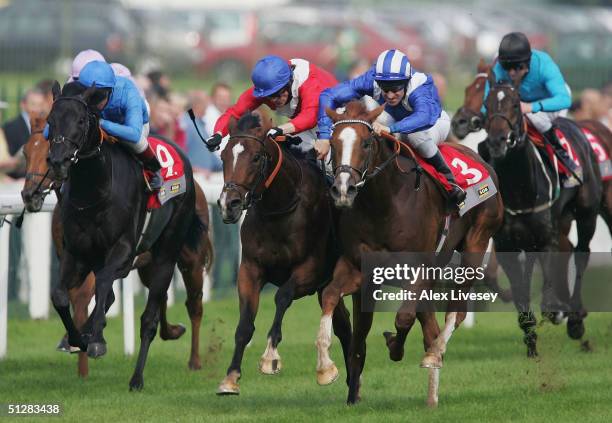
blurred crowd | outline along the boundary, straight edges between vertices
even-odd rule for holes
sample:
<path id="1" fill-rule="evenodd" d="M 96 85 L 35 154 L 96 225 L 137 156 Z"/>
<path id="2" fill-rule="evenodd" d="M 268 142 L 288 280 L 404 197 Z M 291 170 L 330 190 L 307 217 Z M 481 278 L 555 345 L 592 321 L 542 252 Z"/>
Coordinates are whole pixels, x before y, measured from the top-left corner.
<path id="1" fill-rule="evenodd" d="M 589 88 L 582 91 L 580 95 L 572 104 L 570 111 L 575 120 L 597 120 L 605 124 L 608 128 L 612 130 L 612 82 L 609 82 L 600 90 Z"/>

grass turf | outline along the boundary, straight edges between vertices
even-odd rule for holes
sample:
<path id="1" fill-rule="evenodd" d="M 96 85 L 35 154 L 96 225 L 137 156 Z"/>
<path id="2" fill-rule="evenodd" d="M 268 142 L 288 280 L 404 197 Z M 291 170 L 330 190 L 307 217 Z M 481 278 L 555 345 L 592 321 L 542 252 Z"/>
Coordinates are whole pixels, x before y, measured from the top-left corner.
<path id="1" fill-rule="evenodd" d="M 240 397 L 216 397 L 215 391 L 231 358 L 235 325 L 238 317 L 236 299 L 229 298 L 206 304 L 201 334 L 202 371 L 188 371 L 189 331 L 179 341 L 161 341 L 157 336 L 151 348 L 145 374 L 145 387 L 141 393 L 128 393 L 128 384 L 136 358 L 122 355 L 122 324 L 120 318 L 109 319 L 105 334 L 110 349 L 106 357 L 90 363 L 90 377 L 80 381 L 76 375 L 76 357 L 53 351 L 63 332 L 61 322 L 54 315 L 48 322 L 14 318 L 9 321 L 9 357 L 0 362 L 0 403 L 62 403 L 64 420 L 123 421 L 326 421 L 342 419 L 353 421 L 577 421 L 610 421 L 612 414 L 610 403 L 610 355 L 612 324 L 609 314 L 593 313 L 587 318 L 587 336 L 594 348 L 592 353 L 581 352 L 576 341 L 567 339 L 564 327 L 545 325 L 539 328 L 539 360 L 527 360 L 514 313 L 479 313 L 475 328 L 458 330 L 451 340 L 441 374 L 440 405 L 435 411 L 426 408 L 427 371 L 418 367 L 422 354 L 421 328 L 416 324 L 408 339 L 404 361 L 396 363 L 389 361 L 381 332 L 393 328 L 393 314 L 377 313 L 369 338 L 367 362 L 363 377 L 362 400 L 357 406 L 346 407 L 345 373 L 338 339 L 334 338 L 331 354 L 341 371 L 338 381 L 331 386 L 319 387 L 315 380 L 315 335 L 318 328 L 319 306 L 313 297 L 295 302 L 286 315 L 280 352 L 283 362 L 283 371 L 274 377 L 259 374 L 257 364 L 266 342 L 266 335 L 273 317 L 273 297 L 267 292 L 261 301 L 254 339 L 244 356 Z M 178 304 L 168 309 L 171 322 L 188 322 L 184 306 Z"/>

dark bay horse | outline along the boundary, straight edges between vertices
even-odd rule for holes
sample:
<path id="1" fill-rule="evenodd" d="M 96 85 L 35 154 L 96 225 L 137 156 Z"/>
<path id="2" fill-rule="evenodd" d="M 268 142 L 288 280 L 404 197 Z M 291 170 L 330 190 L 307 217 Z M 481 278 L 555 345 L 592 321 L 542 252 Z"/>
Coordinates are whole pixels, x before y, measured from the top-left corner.
<path id="1" fill-rule="evenodd" d="M 570 141 L 579 157 L 584 173 L 584 184 L 578 187 L 560 189 L 559 196 L 554 196 L 558 186 L 557 173 L 549 166 L 545 166 L 538 151 L 526 133 L 525 119 L 521 113 L 518 85 L 507 83 L 496 83 L 491 71 L 488 76 L 491 90 L 486 101 L 488 113 L 485 125 L 488 135 L 486 142 L 480 144 L 481 153 L 493 165 L 500 179 L 500 189 L 506 207 L 503 227 L 494 237 L 498 260 L 510 280 L 515 304 L 519 312 L 519 324 L 524 333 L 528 357 L 537 356 L 535 327 L 536 319 L 531 309 L 530 298 L 531 273 L 536 257 L 541 262 L 544 278 L 544 288 L 548 293 L 543 299 L 543 311 L 550 313 L 569 310 L 567 325 L 568 335 L 574 339 L 581 339 L 585 333 L 583 320 L 586 315 L 581 302 L 581 280 L 589 259 L 589 244 L 593 235 L 602 192 L 601 178 L 594 154 L 577 127 L 573 130 L 568 120 L 559 120 L 571 134 Z M 572 220 L 577 222 L 578 242 L 576 246 L 576 281 L 571 296 L 562 282 L 567 280 L 564 268 L 560 263 L 560 244 L 564 244 L 567 252 L 567 233 Z M 518 254 L 523 250 L 527 255 L 524 268 L 520 263 Z M 538 257 L 533 253 L 541 253 Z"/>
<path id="2" fill-rule="evenodd" d="M 333 214 L 324 179 L 316 166 L 294 156 L 288 149 L 266 136 L 270 123 L 253 114 L 245 114 L 238 122 L 232 121 L 230 125 L 230 139 L 222 154 L 225 184 L 219 201 L 223 219 L 226 223 L 237 223 L 244 210 L 248 210 L 241 228 L 242 256 L 237 283 L 239 299 L 240 317 L 235 336 L 235 350 L 226 376 L 219 386 L 217 394 L 238 394 L 243 353 L 255 330 L 254 323 L 262 287 L 268 282 L 280 287 L 275 296 L 276 313 L 268 335 L 268 344 L 258 366 L 264 374 L 274 374 L 281 370 L 281 359 L 277 349 L 282 338 L 281 329 L 283 316 L 293 300 L 321 291 L 331 278 L 337 255 L 331 230 Z M 340 339 L 345 356 L 348 352 L 351 331 L 348 311 L 341 301 L 333 314 L 334 331 Z"/>
<path id="3" fill-rule="evenodd" d="M 323 311 L 316 343 L 318 351 L 317 375 L 320 383 L 329 383 L 334 380 L 338 371 L 329 354 L 331 342 L 331 314 L 343 296 L 353 295 L 353 333 L 349 358 L 349 389 L 347 403 L 352 404 L 360 399 L 360 378 L 366 360 L 366 339 L 373 320 L 373 313 L 362 309 L 361 285 L 362 279 L 361 259 L 370 252 L 434 252 L 444 229 L 447 206 L 443 191 L 432 178 L 418 175 L 413 161 L 398 156 L 399 163 L 392 161 L 396 144 L 374 135 L 371 124 L 382 111 L 384 106 L 369 112 L 361 102 L 354 101 L 347 104 L 344 114 L 326 110 L 334 123 L 332 144 L 335 179 L 331 192 L 335 205 L 344 208 L 339 220 L 338 235 L 343 250 L 335 268 L 332 282 L 323 291 Z M 406 337 L 417 317 L 423 327 L 425 354 L 420 366 L 430 369 L 430 389 L 428 403 L 434 407 L 437 403 L 438 374 L 450 336 L 465 318 L 467 305 L 463 300 L 449 302 L 443 330 L 439 330 L 434 311 L 416 312 L 404 303 L 395 320 L 396 334 L 385 334 L 391 360 L 401 360 Z M 489 240 L 501 225 L 503 207 L 500 196 L 492 196 L 459 218 L 453 213 L 448 235 L 440 254 L 447 256 L 455 249 L 468 253 L 462 257 L 462 264 L 467 267 L 481 266 Z M 476 154 L 458 146 L 466 154 L 480 161 Z M 491 177 L 497 181 L 491 168 Z M 418 177 L 420 189 L 416 190 Z"/>
<path id="4" fill-rule="evenodd" d="M 127 275 L 136 261 L 136 248 L 145 225 L 147 195 L 141 167 L 124 148 L 104 142 L 99 125 L 100 117 L 96 107 L 88 102 L 96 90 L 92 87 L 74 96 L 65 90 L 60 95 L 58 83 L 53 86 L 54 102 L 48 121 L 50 128 L 49 138 L 50 142 L 49 161 L 55 178 L 64 181 L 60 215 L 63 229 L 63 250 L 61 260 L 61 285 L 52 293 L 52 301 L 67 331 L 70 345 L 77 346 L 90 357 L 95 358 L 105 355 L 106 345 L 103 335 L 106 312 L 114 300 L 112 282 Z M 195 211 L 195 191 L 189 160 L 177 149 L 184 163 L 186 191 L 183 195 L 173 198 L 163 207 L 171 207 L 167 223 L 149 250 L 149 257 L 138 264 L 141 280 L 150 288 L 146 306 L 141 318 L 141 342 L 136 368 L 129 384 L 131 390 L 140 390 L 143 386 L 143 372 L 150 344 L 155 336 L 159 320 L 167 298 L 167 290 L 177 262 L 185 246 L 191 252 L 184 256 L 194 258 L 199 255 L 200 241 L 205 228 Z M 96 304 L 92 313 L 81 329 L 77 329 L 70 313 L 68 291 L 79 286 L 90 272 L 94 272 Z"/>
<path id="5" fill-rule="evenodd" d="M 208 203 L 200 186 L 194 181 L 196 197 L 196 213 L 205 227 L 196 250 L 183 246 L 178 262 L 178 267 L 181 272 L 187 293 L 186 306 L 190 317 L 192 333 L 190 358 L 187 366 L 194 371 L 202 368 L 199 352 L 199 330 L 203 313 L 202 304 L 203 270 L 209 271 L 213 260 L 213 250 L 208 234 L 209 222 Z M 41 208 L 45 197 L 52 189 L 59 195 L 60 182 L 55 181 L 47 162 L 49 143 L 42 134 L 46 122 L 46 118 L 36 118 L 31 120 L 32 134 L 23 148 L 26 161 L 26 177 L 21 195 L 28 212 L 38 212 Z M 75 327 L 79 330 L 88 318 L 88 306 L 95 293 L 95 278 L 93 273 L 89 273 L 81 286 L 69 290 L 70 303 L 73 307 Z M 164 301 L 160 315 L 160 338 L 164 340 L 174 340 L 182 336 L 186 330 L 183 326 L 168 323 L 166 317 L 166 306 Z M 52 237 L 59 258 L 61 259 L 63 248 L 63 229 L 60 214 L 60 204 L 54 208 L 52 223 Z M 87 353 L 79 352 L 78 375 L 84 377 L 88 375 Z M 148 252 L 144 252 L 139 260 L 147 260 Z M 65 340 L 66 350 L 70 349 L 66 336 Z M 60 344 L 65 344 L 63 339 Z"/>
<path id="6" fill-rule="evenodd" d="M 481 131 L 484 122 L 484 118 L 481 112 L 484 99 L 485 83 L 492 66 L 486 63 L 481 59 L 477 67 L 477 74 L 474 79 L 465 89 L 464 103 L 457 111 L 453 117 L 451 124 L 453 132 L 458 139 L 463 139 L 470 133 Z M 608 156 L 612 158 L 612 131 L 599 121 L 595 120 L 581 120 L 576 122 L 579 126 L 592 132 L 600 141 Z M 612 237 L 612 180 L 610 179 L 603 182 L 603 191 L 602 200 L 599 213 L 606 223 L 610 234 Z M 561 240 L 562 244 L 569 241 Z"/>

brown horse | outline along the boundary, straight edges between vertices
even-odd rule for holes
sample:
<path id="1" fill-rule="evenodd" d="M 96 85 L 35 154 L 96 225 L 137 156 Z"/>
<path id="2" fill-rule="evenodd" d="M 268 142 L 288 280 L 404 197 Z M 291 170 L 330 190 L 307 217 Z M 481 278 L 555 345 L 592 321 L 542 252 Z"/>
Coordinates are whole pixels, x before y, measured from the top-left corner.
<path id="1" fill-rule="evenodd" d="M 349 358 L 349 389 L 347 403 L 352 404 L 359 400 L 360 380 L 366 357 L 366 339 L 372 323 L 373 313 L 362 309 L 362 277 L 361 260 L 368 253 L 377 251 L 396 252 L 434 252 L 442 234 L 448 209 L 444 192 L 432 178 L 420 176 L 413 162 L 401 157 L 397 163 L 392 161 L 396 145 L 388 140 L 373 135 L 371 124 L 383 110 L 383 106 L 368 112 L 362 103 L 354 101 L 347 104 L 345 113 L 338 113 L 328 109 L 327 113 L 335 123 L 331 142 L 335 169 L 335 180 L 331 193 L 336 205 L 344 208 L 339 221 L 338 236 L 343 249 L 334 271 L 333 281 L 323 290 L 323 311 L 316 343 L 318 351 L 317 377 L 320 384 L 331 383 L 339 372 L 329 356 L 331 314 L 343 296 L 352 294 L 354 327 Z M 439 371 L 450 336 L 465 318 L 467 305 L 463 300 L 449 302 L 444 327 L 441 333 L 433 311 L 415 311 L 413 302 L 403 305 L 395 319 L 396 334 L 385 333 L 391 360 L 401 360 L 406 337 L 417 317 L 423 328 L 425 353 L 421 366 L 430 369 L 430 389 L 428 403 L 434 407 L 437 403 L 437 387 Z M 460 217 L 453 213 L 447 238 L 440 253 L 446 257 L 455 249 L 467 253 L 462 259 L 462 266 L 473 267 L 481 265 L 489 240 L 501 225 L 503 210 L 501 196 L 493 196 Z M 475 153 L 458 146 L 467 155 L 479 161 Z M 483 164 L 496 182 L 495 174 L 488 166 Z M 431 282 L 422 280 L 418 284 L 427 284 Z"/>
<path id="2" fill-rule="evenodd" d="M 191 351 L 188 365 L 191 370 L 201 369 L 201 362 L 199 354 L 199 329 L 203 312 L 202 303 L 203 269 L 210 270 L 213 258 L 213 251 L 207 231 L 204 231 L 197 249 L 193 251 L 186 247 L 182 249 L 178 265 L 183 277 L 187 293 L 186 306 L 190 317 L 192 330 Z M 45 118 L 33 118 L 31 122 L 32 133 L 24 148 L 27 170 L 22 196 L 26 209 L 30 212 L 36 212 L 41 209 L 45 196 L 53 189 L 59 194 L 59 186 L 55 181 L 47 163 L 49 144 L 42 134 L 46 122 Z M 95 292 L 95 276 L 91 272 L 80 287 L 69 290 L 70 301 L 74 310 L 74 321 L 78 330 L 88 319 L 88 306 Z M 160 337 L 165 340 L 178 339 L 186 331 L 182 325 L 168 324 L 166 317 L 166 306 L 165 301 L 161 308 L 160 319 Z M 59 258 L 63 251 L 63 232 L 58 205 L 54 209 L 52 221 L 52 236 Z M 209 218 L 207 201 L 199 185 L 195 182 L 196 202 L 196 212 L 205 227 L 209 228 Z M 78 375 L 85 378 L 88 374 L 88 360 L 86 352 L 79 352 Z M 138 259 L 138 266 L 151 258 L 145 251 Z"/>
<path id="3" fill-rule="evenodd" d="M 226 376 L 218 388 L 217 394 L 239 394 L 238 380 L 241 375 L 241 364 L 245 347 L 252 338 L 261 289 L 268 282 L 280 287 L 275 296 L 276 313 L 268 337 L 268 345 L 259 363 L 260 372 L 273 375 L 281 370 L 281 359 L 277 349 L 282 337 L 281 330 L 283 316 L 294 299 L 320 292 L 331 278 L 337 255 L 332 232 L 333 214 L 324 179 L 319 169 L 305 159 L 297 158 L 284 146 L 266 136 L 271 123 L 249 113 L 244 115 L 237 123 L 233 120 L 230 125 L 230 138 L 222 154 L 225 184 L 219 200 L 223 220 L 227 223 L 237 223 L 244 210 L 248 210 L 241 228 L 242 257 L 237 280 L 240 316 L 235 335 L 235 350 Z M 333 327 L 341 342 L 345 356 L 348 352 L 351 330 L 348 312 L 341 301 L 333 314 Z"/>
<path id="4" fill-rule="evenodd" d="M 462 139 L 472 132 L 477 132 L 481 130 L 483 125 L 483 117 L 481 111 L 484 99 L 485 85 L 488 74 L 492 67 L 481 59 L 477 67 L 477 74 L 473 81 L 466 87 L 465 92 L 464 103 L 453 117 L 451 124 L 453 132 L 457 138 Z M 599 121 L 595 120 L 583 120 L 575 122 L 582 128 L 585 128 L 590 131 L 600 140 L 603 147 L 606 150 L 608 157 L 612 157 L 612 131 Z M 603 191 L 602 200 L 599 213 L 606 223 L 612 237 L 612 180 L 603 181 Z M 571 227 L 567 226 L 564 230 L 566 235 Z M 568 240 L 564 239 L 560 242 L 567 245 Z"/>

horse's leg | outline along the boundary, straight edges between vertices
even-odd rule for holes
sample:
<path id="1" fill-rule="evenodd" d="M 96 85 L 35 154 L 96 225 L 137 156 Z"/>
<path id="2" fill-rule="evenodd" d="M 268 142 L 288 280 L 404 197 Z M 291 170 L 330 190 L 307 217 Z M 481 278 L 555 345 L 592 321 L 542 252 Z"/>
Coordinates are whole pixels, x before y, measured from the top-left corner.
<path id="1" fill-rule="evenodd" d="M 340 258 L 335 266 L 333 279 L 325 288 L 322 293 L 322 313 L 320 325 L 315 344 L 317 348 L 317 382 L 321 385 L 327 385 L 333 383 L 338 376 L 338 370 L 331 358 L 329 354 L 329 349 L 331 345 L 331 340 L 332 324 L 334 311 L 341 300 L 342 296 L 354 293 L 359 289 L 361 281 L 361 274 L 344 258 Z"/>
<path id="2" fill-rule="evenodd" d="M 240 265 L 238 277 L 238 287 L 240 314 L 239 322 L 235 334 L 235 347 L 233 356 L 225 378 L 222 381 L 217 390 L 217 395 L 239 394 L 239 388 L 238 381 L 241 375 L 241 364 L 245 348 L 251 339 L 255 329 L 254 323 L 257 312 L 262 281 L 260 270 L 254 263 L 248 263 L 244 261 Z"/>
<path id="3" fill-rule="evenodd" d="M 88 346 L 82 340 L 79 332 L 70 314 L 69 297 L 69 290 L 79 286 L 82 283 L 89 271 L 84 264 L 77 262 L 71 254 L 66 251 L 61 258 L 61 269 L 60 284 L 52 293 L 52 301 L 53 305 L 60 317 L 68 334 L 68 341 L 71 346 L 79 347 L 84 352 Z"/>
<path id="4" fill-rule="evenodd" d="M 361 375 L 365 364 L 366 354 L 366 340 L 372 324 L 373 318 L 373 312 L 365 312 L 361 310 L 361 293 L 353 293 L 353 315 L 354 327 L 349 357 L 349 390 L 347 400 L 348 405 L 354 404 L 360 400 Z"/>
<path id="5" fill-rule="evenodd" d="M 277 348 L 282 339 L 282 320 L 286 311 L 291 304 L 294 298 L 296 289 L 296 277 L 295 272 L 289 279 L 289 280 L 279 287 L 275 296 L 275 308 L 276 306 L 275 316 L 267 338 L 267 345 L 259 363 L 259 370 L 264 374 L 273 375 L 281 371 L 281 358 L 278 352 Z"/>
<path id="6" fill-rule="evenodd" d="M 161 340 L 175 340 L 179 338 L 186 332 L 186 327 L 182 324 L 172 324 L 168 323 L 167 318 L 167 301 L 163 301 L 160 307 L 160 323 L 159 332 Z"/>
<path id="7" fill-rule="evenodd" d="M 129 391 L 142 390 L 144 384 L 143 373 L 150 346 L 157 332 L 157 327 L 159 322 L 161 306 L 167 299 L 167 291 L 173 276 L 175 263 L 170 260 L 160 263 L 154 259 L 151 264 L 138 270 L 142 280 L 148 280 L 149 291 L 145 308 L 141 316 L 140 337 L 140 345 L 139 352 L 135 369 L 129 383 Z"/>
<path id="8" fill-rule="evenodd" d="M 578 240 L 575 250 L 575 259 L 576 271 L 575 282 L 573 292 L 570 298 L 570 312 L 568 316 L 567 327 L 567 333 L 570 338 L 578 340 L 583 337 L 585 330 L 583 321 L 586 316 L 586 311 L 583 309 L 581 291 L 582 285 L 582 279 L 590 257 L 590 249 L 589 244 L 594 234 L 596 223 L 596 215 L 590 210 L 583 214 L 578 212 L 576 221 Z"/>
<path id="9" fill-rule="evenodd" d="M 81 287 L 71 289 L 69 293 L 73 306 L 75 327 L 80 331 L 87 320 L 88 314 L 88 306 L 95 291 L 95 276 L 91 271 L 87 276 L 84 283 Z M 86 352 L 79 351 L 78 356 L 78 375 L 85 378 L 88 374 L 88 360 Z"/>
<path id="10" fill-rule="evenodd" d="M 498 279 L 498 270 L 499 266 L 497 260 L 497 255 L 493 246 L 490 251 L 489 260 L 484 271 L 485 277 L 483 282 L 484 282 L 491 292 L 498 293 L 501 300 L 505 302 L 512 301 L 512 294 L 510 289 L 504 289 L 499 286 Z"/>
<path id="11" fill-rule="evenodd" d="M 199 352 L 199 338 L 200 326 L 203 313 L 202 298 L 203 292 L 202 292 L 204 280 L 203 276 L 204 268 L 204 263 L 201 258 L 200 254 L 190 251 L 187 247 L 183 247 L 179 261 L 179 268 L 182 274 L 185 285 L 187 296 L 185 304 L 191 321 L 191 347 L 190 358 L 188 364 L 189 369 L 193 370 L 197 370 L 201 369 L 201 362 Z"/>
<path id="12" fill-rule="evenodd" d="M 396 314 L 395 321 L 396 335 L 386 330 L 383 334 L 389 351 L 389 356 L 391 360 L 396 361 L 402 360 L 404 353 L 404 346 L 406 338 L 414 323 L 417 317 L 415 309 L 409 310 L 404 307 L 408 302 L 404 302 Z M 410 304 L 412 307 L 414 304 Z"/>
<path id="13" fill-rule="evenodd" d="M 346 382 L 348 387 L 348 381 L 349 369 L 348 360 L 352 335 L 352 332 L 350 318 L 350 314 L 342 298 L 341 297 L 333 312 L 332 318 L 333 332 L 339 339 L 342 347 L 344 360 L 346 369 Z M 322 297 L 323 291 L 320 289 L 317 293 L 319 304 L 322 307 Z"/>

